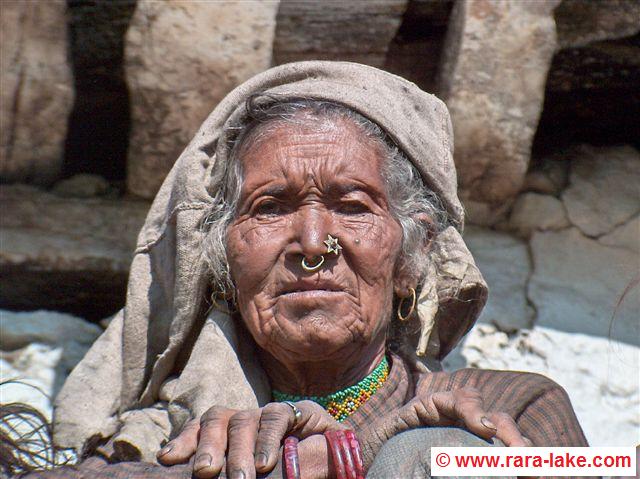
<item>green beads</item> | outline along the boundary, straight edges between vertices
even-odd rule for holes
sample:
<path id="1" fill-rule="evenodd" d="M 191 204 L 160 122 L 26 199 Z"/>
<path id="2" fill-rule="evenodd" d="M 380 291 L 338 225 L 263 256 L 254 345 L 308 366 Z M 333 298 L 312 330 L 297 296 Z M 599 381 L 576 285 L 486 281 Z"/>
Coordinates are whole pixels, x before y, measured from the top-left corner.
<path id="1" fill-rule="evenodd" d="M 341 422 L 356 411 L 363 404 L 383 385 L 387 378 L 389 373 L 389 365 L 385 356 L 378 366 L 366 377 L 356 384 L 331 394 L 324 396 L 302 396 L 284 393 L 279 391 L 273 391 L 273 396 L 276 401 L 289 401 L 294 402 L 304 400 L 311 400 L 323 406 L 337 421 Z"/>

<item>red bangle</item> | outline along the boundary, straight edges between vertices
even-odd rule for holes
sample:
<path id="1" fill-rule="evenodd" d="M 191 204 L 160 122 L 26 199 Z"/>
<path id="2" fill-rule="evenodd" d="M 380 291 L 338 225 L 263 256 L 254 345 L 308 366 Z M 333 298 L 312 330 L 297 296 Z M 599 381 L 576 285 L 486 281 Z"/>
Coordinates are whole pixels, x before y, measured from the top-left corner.
<path id="1" fill-rule="evenodd" d="M 284 460 L 284 470 L 286 479 L 300 479 L 300 472 L 298 454 L 298 438 L 289 435 L 284 442 L 283 456 Z"/>
<path id="2" fill-rule="evenodd" d="M 326 431 L 324 435 L 326 439 L 328 447 L 330 451 L 334 468 L 336 479 L 347 479 L 347 472 L 346 470 L 342 452 L 342 447 L 336 433 L 339 431 Z"/>
<path id="3" fill-rule="evenodd" d="M 353 430 L 346 430 L 345 435 L 349 444 L 355 466 L 356 474 L 356 479 L 364 479 L 364 465 L 362 453 L 360 445 L 358 440 Z"/>
<path id="4" fill-rule="evenodd" d="M 336 431 L 336 436 L 340 446 L 343 457 L 346 473 L 347 479 L 357 479 L 356 469 L 350 445 L 344 430 L 339 430 L 341 431 Z"/>

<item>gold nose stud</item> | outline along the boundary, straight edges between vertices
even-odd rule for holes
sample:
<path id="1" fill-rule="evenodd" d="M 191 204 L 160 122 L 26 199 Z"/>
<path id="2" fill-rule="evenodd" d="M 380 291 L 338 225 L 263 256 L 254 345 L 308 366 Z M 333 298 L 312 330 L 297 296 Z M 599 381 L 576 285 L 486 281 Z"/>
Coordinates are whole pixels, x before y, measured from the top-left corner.
<path id="1" fill-rule="evenodd" d="M 309 259 L 308 261 L 306 257 L 303 257 L 301 261 L 301 265 L 304 270 L 308 272 L 313 272 L 319 269 L 323 264 L 325 260 L 324 255 L 320 255 Z M 324 243 L 327 247 L 327 254 L 334 253 L 337 257 L 340 253 L 343 248 L 339 245 L 339 241 L 337 237 L 332 237 L 329 233 Z"/>
<path id="2" fill-rule="evenodd" d="M 335 255 L 339 255 L 342 248 L 339 244 L 339 241 L 337 237 L 335 238 L 328 234 L 327 238 L 324 242 L 324 243 L 327 247 L 327 254 L 334 253 Z"/>

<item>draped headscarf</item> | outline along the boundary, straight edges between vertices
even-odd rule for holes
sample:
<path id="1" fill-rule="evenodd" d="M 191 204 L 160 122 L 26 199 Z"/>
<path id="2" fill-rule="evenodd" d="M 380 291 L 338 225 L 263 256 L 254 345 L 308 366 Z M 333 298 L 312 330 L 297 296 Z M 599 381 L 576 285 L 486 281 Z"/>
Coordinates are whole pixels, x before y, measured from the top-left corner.
<path id="1" fill-rule="evenodd" d="M 278 66 L 255 76 L 230 92 L 208 117 L 167 176 L 152 205 L 138 238 L 130 272 L 125 306 L 70 375 L 56 401 L 54 415 L 54 434 L 57 445 L 87 451 L 96 449 L 116 459 L 153 461 L 161 443 L 181 428 L 185 421 L 216 405 L 239 409 L 256 408 L 270 400 L 270 386 L 255 356 L 255 345 L 242 326 L 221 308 L 211 308 L 209 276 L 201 257 L 202 223 L 215 198 L 229 154 L 229 126 L 241 124 L 246 113 L 245 102 L 250 97 L 289 99 L 307 98 L 337 103 L 352 109 L 379 125 L 418 169 L 426 186 L 436 193 L 447 211 L 451 224 L 434 238 L 430 259 L 423 267 L 424 272 L 414 320 L 393 323 L 390 343 L 419 372 L 434 368 L 471 327 L 487 299 L 487 287 L 460 235 L 465 218 L 457 193 L 451 120 L 443 102 L 404 79 L 372 67 L 346 62 L 310 61 Z"/>

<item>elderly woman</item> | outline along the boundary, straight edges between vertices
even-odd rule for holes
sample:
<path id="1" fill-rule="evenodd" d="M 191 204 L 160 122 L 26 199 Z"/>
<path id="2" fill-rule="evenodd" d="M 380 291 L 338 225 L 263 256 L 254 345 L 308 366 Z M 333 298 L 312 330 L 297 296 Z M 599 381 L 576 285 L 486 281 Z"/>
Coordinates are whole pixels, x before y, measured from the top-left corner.
<path id="1" fill-rule="evenodd" d="M 211 114 L 169 174 L 152 207 L 139 239 L 131 271 L 126 306 L 69 378 L 57 400 L 54 428 L 57 444 L 121 461 L 158 461 L 170 467 L 147 465 L 140 476 L 194 473 L 196 477 L 250 478 L 260 474 L 295 477 L 418 477 L 427 476 L 430 445 L 489 445 L 492 437 L 511 445 L 587 445 L 564 390 L 548 379 L 532 374 L 473 370 L 437 373 L 439 362 L 473 324 L 486 299 L 486 287 L 459 233 L 463 225 L 463 212 L 456 194 L 450 119 L 443 103 L 401 78 L 363 65 L 333 62 L 305 62 L 276 67 L 253 78 L 230 93 Z M 87 466 L 109 478 L 105 462 Z"/>

